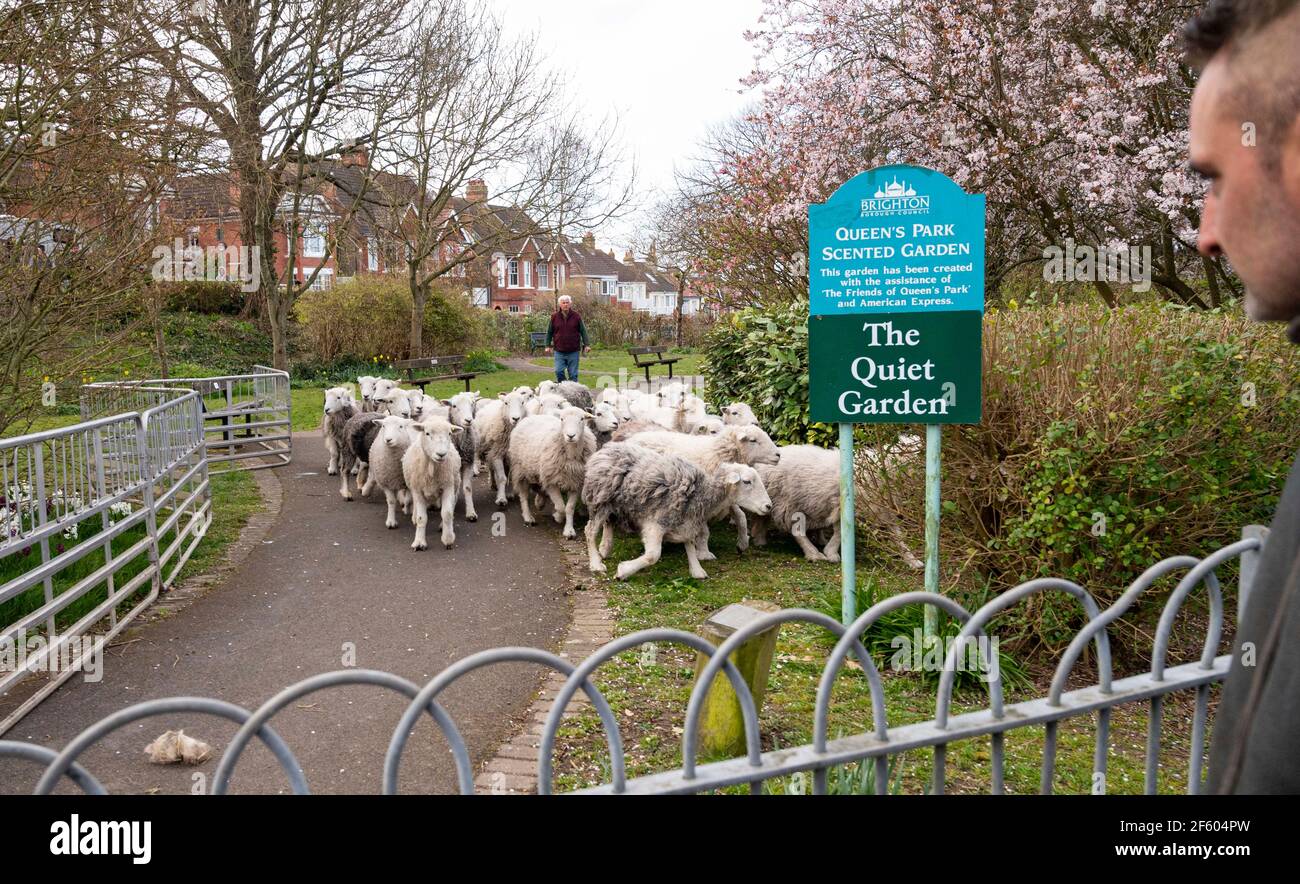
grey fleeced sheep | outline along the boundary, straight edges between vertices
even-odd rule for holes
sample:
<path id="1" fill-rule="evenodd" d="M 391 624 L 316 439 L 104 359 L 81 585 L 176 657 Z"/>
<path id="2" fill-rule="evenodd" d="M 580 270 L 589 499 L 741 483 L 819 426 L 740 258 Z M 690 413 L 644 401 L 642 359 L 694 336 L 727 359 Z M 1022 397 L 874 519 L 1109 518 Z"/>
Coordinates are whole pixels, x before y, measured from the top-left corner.
<path id="1" fill-rule="evenodd" d="M 461 493 L 464 504 L 464 513 L 466 520 L 471 522 L 478 521 L 473 498 L 472 477 L 478 474 L 479 454 L 478 436 L 474 426 L 475 403 L 482 397 L 476 392 L 462 392 L 446 400 L 441 400 L 440 405 L 445 412 L 444 418 L 454 426 L 462 428 L 465 432 L 453 434 L 452 438 L 461 460 Z"/>
<path id="2" fill-rule="evenodd" d="M 461 462 L 451 437 L 466 431 L 438 417 L 431 417 L 420 423 L 412 424 L 408 431 L 411 441 L 402 457 L 403 478 L 411 494 L 415 537 L 411 548 L 415 550 L 427 549 L 426 533 L 429 501 L 438 501 L 440 505 L 441 523 L 441 540 L 445 548 L 451 548 L 455 543 L 454 522 L 455 504 L 461 480 Z"/>
<path id="3" fill-rule="evenodd" d="M 594 403 L 593 394 L 588 386 L 576 381 L 565 381 L 555 385 L 554 392 L 561 396 L 575 407 L 591 413 Z"/>
<path id="4" fill-rule="evenodd" d="M 352 403 L 349 391 L 343 387 L 336 387 L 326 390 L 321 427 L 330 459 L 327 469 L 329 475 L 337 475 L 340 456 L 346 448 L 346 438 L 344 432 L 347 421 L 357 413 L 357 409 Z"/>
<path id="5" fill-rule="evenodd" d="M 793 445 L 780 447 L 780 459 L 778 464 L 757 466 L 772 501 L 772 509 L 768 515 L 755 517 L 752 521 L 753 542 L 758 546 L 765 546 L 767 528 L 773 527 L 791 534 L 809 561 L 839 561 L 839 452 L 812 445 Z M 808 539 L 808 534 L 819 529 L 832 529 L 830 540 L 821 551 Z"/>
<path id="6" fill-rule="evenodd" d="M 594 418 L 591 414 L 575 407 L 566 407 L 558 417 L 548 414 L 531 415 L 521 420 L 511 433 L 509 444 L 510 474 L 515 493 L 519 498 L 524 521 L 530 526 L 536 523 L 529 505 L 530 487 L 536 485 L 550 498 L 554 509 L 553 516 L 557 523 L 563 521 L 565 538 L 577 537 L 573 522 L 577 502 L 583 486 L 586 462 L 595 453 L 597 446 L 595 435 L 587 424 Z"/>
<path id="7" fill-rule="evenodd" d="M 366 461 L 368 461 L 370 445 L 379 431 L 374 419 L 385 417 L 381 412 L 363 412 L 354 415 L 347 420 L 342 430 L 343 442 L 339 451 L 339 463 L 341 476 L 340 493 L 346 501 L 354 500 L 348 479 L 350 473 L 357 473 L 357 489 L 363 489 L 366 481 Z"/>
<path id="8" fill-rule="evenodd" d="M 725 461 L 751 465 L 774 464 L 779 461 L 779 450 L 765 431 L 757 426 L 727 426 L 716 436 L 701 436 L 670 432 L 652 432 L 636 434 L 629 441 L 666 453 L 682 457 L 711 474 Z M 737 527 L 737 546 L 740 551 L 747 549 L 749 542 L 747 517 L 739 506 L 731 511 Z M 706 560 L 716 558 L 708 548 L 708 530 L 703 535 L 701 554 Z"/>
<path id="9" fill-rule="evenodd" d="M 611 551 L 615 523 L 638 529 L 645 549 L 640 557 L 620 563 L 616 575 L 621 580 L 658 561 L 664 540 L 684 543 L 691 576 L 700 580 L 708 576 L 700 564 L 700 539 L 707 530 L 708 522 L 739 506 L 757 513 L 766 513 L 772 506 L 756 469 L 742 464 L 724 463 L 711 475 L 682 458 L 645 448 L 634 443 L 610 443 L 594 455 L 588 463 L 581 497 L 590 515 L 585 530 L 591 571 L 605 573 L 604 557 Z"/>

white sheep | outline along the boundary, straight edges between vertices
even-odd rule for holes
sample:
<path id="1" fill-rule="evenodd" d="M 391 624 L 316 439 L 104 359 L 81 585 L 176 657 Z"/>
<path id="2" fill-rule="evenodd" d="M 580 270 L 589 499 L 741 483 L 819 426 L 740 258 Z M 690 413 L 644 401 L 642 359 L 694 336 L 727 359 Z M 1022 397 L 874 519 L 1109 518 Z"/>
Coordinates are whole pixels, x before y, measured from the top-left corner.
<path id="1" fill-rule="evenodd" d="M 701 538 L 707 531 L 708 522 L 739 506 L 758 514 L 767 513 L 772 505 L 757 471 L 746 464 L 723 463 L 711 474 L 681 458 L 648 449 L 633 443 L 612 443 L 595 454 L 588 463 L 581 497 L 590 515 L 585 530 L 591 571 L 605 573 L 604 559 L 612 548 L 613 524 L 625 524 L 639 530 L 644 548 L 642 556 L 619 564 L 616 574 L 621 580 L 658 561 L 664 540 L 684 543 L 691 576 L 700 580 L 708 577 L 701 565 Z"/>
<path id="2" fill-rule="evenodd" d="M 512 484 L 519 499 L 525 524 L 534 525 L 535 519 L 529 506 L 529 489 L 537 485 L 543 494 L 549 496 L 554 508 L 553 519 L 564 524 L 563 534 L 567 538 L 577 537 L 573 522 L 577 502 L 582 489 L 586 462 L 597 450 L 596 439 L 589 425 L 594 415 L 574 407 L 567 407 L 557 416 L 546 414 L 531 415 L 521 420 L 511 433 L 509 444 L 510 472 Z"/>
<path id="3" fill-rule="evenodd" d="M 420 423 L 413 423 L 408 429 L 411 440 L 402 458 L 403 478 L 411 494 L 415 534 L 412 550 L 427 550 L 426 531 L 428 516 L 428 502 L 436 500 L 440 502 L 441 524 L 441 540 L 445 548 L 451 548 L 455 543 L 454 516 L 457 495 L 461 480 L 461 463 L 452 436 L 466 431 L 438 417 L 431 417 Z"/>
<path id="4" fill-rule="evenodd" d="M 714 436 L 719 435 L 722 431 L 725 425 L 722 419 L 715 415 L 706 414 L 702 417 L 698 418 L 693 421 L 693 427 L 692 431 L 694 435 Z"/>
<path id="5" fill-rule="evenodd" d="M 726 425 L 760 425 L 753 411 L 748 404 L 741 402 L 733 402 L 722 409 L 722 419 Z"/>
<path id="6" fill-rule="evenodd" d="M 375 411 L 374 394 L 375 384 L 380 378 L 376 376 L 361 376 L 357 378 L 361 399 L 361 406 L 364 411 Z"/>
<path id="7" fill-rule="evenodd" d="M 399 503 L 405 513 L 409 502 L 410 493 L 403 474 L 403 456 L 412 440 L 410 430 L 414 422 L 408 419 L 394 416 L 373 418 L 379 430 L 372 444 L 368 457 L 369 470 L 366 484 L 362 491 L 362 495 L 368 495 L 371 488 L 377 485 L 385 494 L 387 505 L 386 527 L 390 529 L 398 528 L 396 510 Z"/>
<path id="8" fill-rule="evenodd" d="M 526 400 L 522 392 L 517 389 L 508 393 L 503 393 L 495 400 L 483 400 L 479 403 L 473 422 L 473 429 L 477 437 L 479 456 L 483 464 L 487 466 L 490 478 L 496 488 L 495 504 L 505 506 L 508 501 L 507 480 L 505 463 L 511 432 L 515 425 L 526 416 L 525 408 Z"/>

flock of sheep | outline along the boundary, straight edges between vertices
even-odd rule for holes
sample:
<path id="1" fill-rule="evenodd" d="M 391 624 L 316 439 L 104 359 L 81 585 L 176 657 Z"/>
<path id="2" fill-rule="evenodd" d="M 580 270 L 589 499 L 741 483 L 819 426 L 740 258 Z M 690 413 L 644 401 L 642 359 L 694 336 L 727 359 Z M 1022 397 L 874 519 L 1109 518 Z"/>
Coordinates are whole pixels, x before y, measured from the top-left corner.
<path id="1" fill-rule="evenodd" d="M 678 381 L 654 393 L 606 388 L 596 394 L 582 383 L 543 381 L 536 389 L 523 385 L 494 399 L 467 392 L 443 400 L 399 387 L 392 379 L 359 377 L 360 403 L 346 386 L 326 390 L 322 428 L 330 458 L 328 474 L 341 476 L 340 495 L 352 501 L 352 481 L 363 496 L 378 487 L 387 499 L 386 527 L 398 528 L 398 508 L 410 515 L 416 531 L 411 549 L 424 550 L 430 504 L 439 506 L 442 544 L 449 548 L 455 543 L 455 510 L 461 500 L 466 521 L 477 521 L 471 480 L 486 469 L 498 507 L 517 497 L 525 523 L 533 526 L 548 500 L 566 538 L 576 538 L 575 511 L 580 498 L 589 516 L 585 530 L 592 572 L 603 573 L 616 529 L 640 534 L 644 554 L 617 566 L 620 580 L 658 562 L 664 541 L 684 544 L 692 578 L 708 577 L 700 563 L 715 558 L 709 547 L 709 522 L 730 517 L 737 529 L 739 550 L 753 543 L 764 545 L 769 527 L 790 533 L 810 560 L 838 561 L 839 533 L 838 454 L 812 445 L 776 446 L 745 403 L 732 403 L 718 415 L 708 414 L 703 400 Z"/>

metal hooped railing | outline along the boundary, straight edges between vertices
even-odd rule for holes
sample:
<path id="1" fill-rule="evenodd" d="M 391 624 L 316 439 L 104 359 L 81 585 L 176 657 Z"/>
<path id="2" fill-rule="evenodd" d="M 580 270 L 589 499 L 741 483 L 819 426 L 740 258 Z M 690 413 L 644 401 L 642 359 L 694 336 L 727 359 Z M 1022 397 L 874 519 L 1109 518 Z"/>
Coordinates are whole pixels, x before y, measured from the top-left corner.
<path id="1" fill-rule="evenodd" d="M 296 794 L 310 791 L 298 762 L 269 725 L 271 717 L 300 697 L 328 687 L 361 684 L 384 687 L 410 698 L 383 759 L 383 793 L 394 794 L 402 755 L 417 719 L 431 715 L 453 751 L 461 793 L 475 789 L 468 754 L 458 727 L 436 698 L 460 677 L 485 666 L 508 662 L 540 664 L 566 674 L 542 730 L 538 770 L 539 793 L 552 789 L 552 756 L 563 713 L 578 689 L 587 693 L 605 730 L 611 761 L 611 783 L 581 791 L 606 794 L 699 793 L 742 784 L 757 792 L 768 779 L 812 772 L 815 793 L 826 792 L 828 771 L 841 765 L 867 763 L 874 765 L 876 794 L 886 793 L 888 761 L 903 752 L 928 749 L 934 757 L 932 792 L 944 792 L 946 747 L 957 741 L 988 737 L 993 747 L 992 792 L 1003 792 L 1004 736 L 1014 730 L 1042 726 L 1046 735 L 1039 791 L 1050 793 L 1055 772 L 1057 727 L 1067 719 L 1097 714 L 1094 783 L 1105 780 L 1111 710 L 1122 704 L 1148 702 L 1150 711 L 1144 790 L 1154 793 L 1163 698 L 1181 690 L 1197 691 L 1189 763 L 1188 793 L 1199 791 L 1208 720 L 1208 690 L 1228 674 L 1230 656 L 1214 656 L 1223 630 L 1222 598 L 1215 570 L 1234 559 L 1240 562 L 1238 611 L 1243 610 L 1267 531 L 1252 525 L 1243 532 L 1243 539 L 1201 559 L 1185 556 L 1169 558 L 1148 569 L 1105 611 L 1085 589 L 1065 580 L 1035 579 L 1001 594 L 971 614 L 948 598 L 921 592 L 904 593 L 876 604 L 847 628 L 824 614 L 805 610 L 783 610 L 756 618 L 716 647 L 696 635 L 672 629 L 648 629 L 616 639 L 576 666 L 546 651 L 527 648 L 499 648 L 477 653 L 447 667 L 422 688 L 398 676 L 370 670 L 344 670 L 318 675 L 288 687 L 253 712 L 220 701 L 183 697 L 144 701 L 94 724 L 59 752 L 0 740 L 0 754 L 46 765 L 35 792 L 48 794 L 65 776 L 91 793 L 103 789 L 91 774 L 76 764 L 81 753 L 108 732 L 146 717 L 183 711 L 216 714 L 242 725 L 222 755 L 212 793 L 225 793 L 240 755 L 255 736 L 264 743 L 282 765 Z M 680 643 L 707 656 L 687 705 L 680 769 L 626 779 L 619 722 L 591 678 L 600 665 L 620 653 L 650 642 Z M 992 617 L 1037 594 L 1059 591 L 1076 598 L 1089 619 L 1062 654 L 1047 696 L 1005 705 L 999 681 L 988 679 L 989 707 L 956 715 L 949 712 L 958 655 L 986 633 Z M 792 621 L 820 626 L 839 638 L 820 675 L 810 744 L 762 753 L 755 700 L 729 657 L 746 639 Z M 963 625 L 946 654 L 933 719 L 892 728 L 887 721 L 881 677 L 859 636 L 884 613 L 917 604 L 938 606 Z M 1107 629 L 1160 578 L 1181 569 L 1187 571 L 1166 602 L 1156 630 L 1151 671 L 1136 676 L 1113 678 Z M 746 735 L 745 756 L 698 765 L 695 758 L 704 696 L 722 670 L 739 699 Z M 858 734 L 827 740 L 831 691 L 850 653 L 856 656 L 871 691 L 871 725 Z M 1165 658 L 1176 615 L 1195 586 L 1206 586 L 1210 613 L 1203 653 L 1198 661 L 1168 667 Z M 1098 677 L 1096 685 L 1067 691 L 1066 683 L 1085 646 L 1095 646 Z M 994 663 L 981 646 L 981 666 Z"/>

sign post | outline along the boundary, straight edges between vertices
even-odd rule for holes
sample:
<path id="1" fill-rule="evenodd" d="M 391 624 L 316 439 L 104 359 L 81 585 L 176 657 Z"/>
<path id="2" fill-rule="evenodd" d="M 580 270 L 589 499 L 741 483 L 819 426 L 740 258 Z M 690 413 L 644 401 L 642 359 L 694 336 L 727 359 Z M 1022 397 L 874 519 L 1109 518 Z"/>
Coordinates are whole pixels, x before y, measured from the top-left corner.
<path id="1" fill-rule="evenodd" d="M 810 409 L 812 421 L 839 424 L 841 524 L 842 616 L 846 625 L 856 617 L 855 530 L 853 483 L 853 424 L 860 423 L 926 424 L 926 494 L 925 589 L 938 593 L 941 424 L 981 421 L 981 342 L 984 299 L 985 196 L 967 193 L 943 174 L 916 166 L 892 165 L 863 172 L 842 185 L 826 203 L 809 205 L 810 320 L 809 325 Z M 926 606 L 926 636 L 937 634 L 937 608 Z"/>

